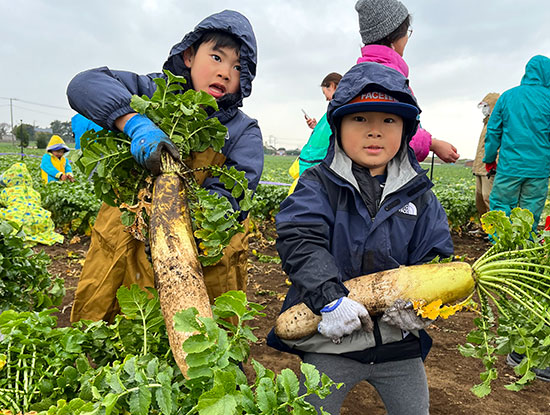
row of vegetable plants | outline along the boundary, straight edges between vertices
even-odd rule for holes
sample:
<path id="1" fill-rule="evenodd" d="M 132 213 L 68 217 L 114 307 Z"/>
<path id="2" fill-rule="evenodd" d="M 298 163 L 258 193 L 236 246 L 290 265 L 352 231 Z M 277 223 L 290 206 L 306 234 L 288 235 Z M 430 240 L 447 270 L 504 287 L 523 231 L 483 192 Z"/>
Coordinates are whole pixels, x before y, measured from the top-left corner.
<path id="1" fill-rule="evenodd" d="M 80 234 L 89 234 L 100 206 L 100 199 L 94 194 L 94 186 L 88 174 L 84 174 L 75 168 L 76 179 L 74 183 L 52 183 L 45 186 L 40 178 L 40 159 L 35 157 L 25 157 L 23 161 L 27 164 L 29 170 L 33 175 L 35 188 L 40 192 L 42 197 L 43 207 L 52 212 L 52 218 L 61 232 L 67 235 Z M 462 166 L 435 166 L 433 176 L 434 186 L 433 190 L 442 204 L 447 214 L 450 227 L 458 232 L 474 223 L 480 223 L 475 204 L 475 182 L 470 169 Z M 278 212 L 279 206 L 288 193 L 288 186 L 263 183 L 273 183 L 290 184 L 291 179 L 287 171 L 295 157 L 285 156 L 270 156 L 266 155 L 264 172 L 262 176 L 262 183 L 258 186 L 255 196 L 255 204 L 251 210 L 251 216 L 258 220 L 272 220 Z M 6 169 L 14 163 L 20 160 L 19 156 L 0 156 L 0 172 Z M 550 215 L 550 205 L 545 211 Z"/>
<path id="2" fill-rule="evenodd" d="M 53 308 L 37 311 L 22 311 L 8 310 L 0 314 L 0 328 L 3 338 L 0 342 L 0 408 L 6 413 L 37 413 L 41 415 L 70 414 L 92 415 L 129 414 L 137 415 L 156 414 L 194 414 L 209 415 L 246 413 L 251 414 L 317 414 L 316 410 L 304 398 L 313 394 L 325 399 L 336 384 L 309 364 L 301 364 L 305 389 L 300 390 L 298 377 L 289 369 L 285 369 L 278 375 L 253 360 L 254 377 L 249 381 L 241 366 L 248 360 L 250 352 L 249 344 L 257 339 L 246 322 L 261 314 L 262 306 L 247 301 L 244 293 L 233 291 L 218 297 L 213 306 L 213 318 L 197 317 L 197 310 L 193 308 L 177 313 L 174 319 L 176 330 L 193 333 L 184 344 L 189 370 L 184 378 L 175 362 L 169 344 L 157 294 L 152 288 L 148 294 L 136 286 L 120 288 L 117 295 L 122 310 L 113 323 L 82 321 L 70 327 L 58 328 Z M 236 317 L 239 322 L 235 325 L 227 322 L 229 317 Z"/>

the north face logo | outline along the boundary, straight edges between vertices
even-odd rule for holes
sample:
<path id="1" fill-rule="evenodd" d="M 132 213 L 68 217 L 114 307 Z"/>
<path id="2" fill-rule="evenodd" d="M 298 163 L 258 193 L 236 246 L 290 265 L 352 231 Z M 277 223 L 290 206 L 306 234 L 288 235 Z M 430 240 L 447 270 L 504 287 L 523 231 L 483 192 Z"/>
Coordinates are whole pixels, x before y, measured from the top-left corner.
<path id="1" fill-rule="evenodd" d="M 418 215 L 417 214 L 417 207 L 411 202 L 408 203 L 408 204 L 399 209 L 399 212 L 409 215 L 414 216 Z"/>

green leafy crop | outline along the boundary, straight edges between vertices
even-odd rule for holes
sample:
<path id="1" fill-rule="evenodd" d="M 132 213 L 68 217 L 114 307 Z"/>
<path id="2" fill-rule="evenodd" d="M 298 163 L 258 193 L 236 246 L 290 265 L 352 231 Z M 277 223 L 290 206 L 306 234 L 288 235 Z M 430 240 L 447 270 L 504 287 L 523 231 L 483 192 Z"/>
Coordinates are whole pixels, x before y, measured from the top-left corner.
<path id="1" fill-rule="evenodd" d="M 244 292 L 231 291 L 217 298 L 213 310 L 214 318 L 197 317 L 196 308 L 185 310 L 174 316 L 177 330 L 195 332 L 183 345 L 187 353 L 188 379 L 184 378 L 172 357 L 156 293 L 147 293 L 134 286 L 130 290 L 122 286 L 117 293 L 122 312 L 112 324 L 101 322 L 80 322 L 72 328 L 56 328 L 55 309 L 39 312 L 6 312 L 0 316 L 0 332 L 5 336 L 0 342 L 0 408 L 23 413 L 35 409 L 41 415 L 100 415 L 198 414 L 202 415 L 273 414 L 318 414 L 313 406 L 305 401 L 306 396 L 314 394 L 325 399 L 334 386 L 340 387 L 310 365 L 302 363 L 301 370 L 305 380 L 302 390 L 295 372 L 285 368 L 278 376 L 258 362 L 252 361 L 253 379 L 249 381 L 239 365 L 249 359 L 250 343 L 257 340 L 247 322 L 261 315 L 262 306 L 247 301 Z M 236 317 L 236 326 L 228 322 L 227 317 Z"/>
<path id="2" fill-rule="evenodd" d="M 514 368 L 519 380 L 505 387 L 511 390 L 519 390 L 535 378 L 534 368 L 545 368 L 550 366 L 550 278 L 550 248 L 549 233 L 538 235 L 532 232 L 533 216 L 527 209 L 514 208 L 508 218 L 503 211 L 491 211 L 482 216 L 481 221 L 484 229 L 496 243 L 473 264 L 477 284 L 476 291 L 480 303 L 479 317 L 474 320 L 475 328 L 467 336 L 468 343 L 459 349 L 464 356 L 479 358 L 487 369 L 480 375 L 482 382 L 472 388 L 473 393 L 481 397 L 491 393 L 491 382 L 499 376 L 495 365 L 498 355 L 505 355 L 513 351 L 524 354 L 525 358 L 522 363 Z"/>
<path id="3" fill-rule="evenodd" d="M 10 222 L 0 220 L 0 313 L 4 310 L 26 310 L 33 309 L 38 310 L 60 304 L 64 294 L 63 280 L 59 278 L 52 278 L 47 269 L 51 259 L 44 252 L 36 253 L 26 244 L 23 234 Z"/>
<path id="4" fill-rule="evenodd" d="M 188 167 L 185 163 L 193 153 L 203 152 L 210 148 L 216 152 L 222 150 L 228 130 L 214 117 L 209 117 L 206 109 L 218 110 L 216 100 L 204 91 L 184 90 L 185 79 L 165 71 L 167 79 L 155 78 L 157 89 L 151 98 L 132 96 L 131 106 L 134 110 L 145 115 L 161 128 L 179 149 L 182 163 L 177 173 L 184 181 L 188 194 L 194 232 L 199 250 L 199 259 L 203 265 L 213 264 L 221 258 L 223 250 L 233 235 L 244 230 L 238 220 L 238 214 L 227 199 L 215 193 L 201 191 L 192 174 L 198 170 L 205 170 L 218 179 L 238 202 L 241 210 L 248 211 L 252 208 L 252 193 L 243 172 L 224 166 L 208 166 L 195 170 Z M 88 132 L 81 137 L 82 149 L 76 164 L 87 175 L 93 174 L 94 189 L 98 197 L 111 206 L 117 206 L 123 210 L 122 222 L 131 228 L 133 235 L 142 240 L 147 239 L 147 227 L 153 182 L 153 177 L 135 161 L 130 152 L 131 139 L 123 133 L 102 131 L 96 133 Z"/>

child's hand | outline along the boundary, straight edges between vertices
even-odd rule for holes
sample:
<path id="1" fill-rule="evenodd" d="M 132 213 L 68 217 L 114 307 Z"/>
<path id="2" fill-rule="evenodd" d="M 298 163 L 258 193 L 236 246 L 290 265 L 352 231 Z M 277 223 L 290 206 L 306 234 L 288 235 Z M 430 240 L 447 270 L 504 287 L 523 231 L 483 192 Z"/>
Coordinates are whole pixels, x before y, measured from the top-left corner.
<path id="1" fill-rule="evenodd" d="M 373 323 L 366 308 L 361 304 L 346 297 L 342 297 L 326 305 L 321 311 L 322 320 L 318 326 L 319 333 L 326 337 L 330 338 L 335 344 L 339 344 L 344 336 L 348 335 L 357 330 L 362 329 L 370 333 L 373 329 Z"/>
<path id="2" fill-rule="evenodd" d="M 421 317 L 415 311 L 411 302 L 407 302 L 399 298 L 391 307 L 387 309 L 381 318 L 382 321 L 386 323 L 407 331 L 423 329 L 433 323 L 433 320 Z"/>
<path id="3" fill-rule="evenodd" d="M 141 165 L 149 170 L 155 175 L 160 174 L 160 161 L 162 152 L 166 151 L 176 160 L 180 159 L 179 151 L 165 133 L 153 123 L 150 119 L 145 116 L 140 114 L 136 114 L 125 123 L 124 132 L 132 138 L 131 147 L 131 152 L 136 161 Z"/>

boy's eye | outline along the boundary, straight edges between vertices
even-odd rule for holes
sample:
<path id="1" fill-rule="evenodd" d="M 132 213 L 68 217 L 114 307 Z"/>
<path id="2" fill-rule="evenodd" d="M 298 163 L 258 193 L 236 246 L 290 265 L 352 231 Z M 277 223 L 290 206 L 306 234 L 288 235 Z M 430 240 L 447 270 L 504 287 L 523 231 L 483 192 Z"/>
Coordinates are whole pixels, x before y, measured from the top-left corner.
<path id="1" fill-rule="evenodd" d="M 367 120 L 364 117 L 360 116 L 355 116 L 354 115 L 353 120 L 357 122 L 363 122 Z"/>
<path id="2" fill-rule="evenodd" d="M 395 121 L 395 119 L 393 118 L 386 118 L 384 121 L 384 122 L 389 123 L 394 123 Z"/>
<path id="3" fill-rule="evenodd" d="M 221 62 L 221 58 L 217 55 L 214 54 L 210 56 L 216 61 Z"/>
<path id="4" fill-rule="evenodd" d="M 241 66 L 239 65 L 235 65 L 234 68 L 235 70 L 241 72 Z"/>

